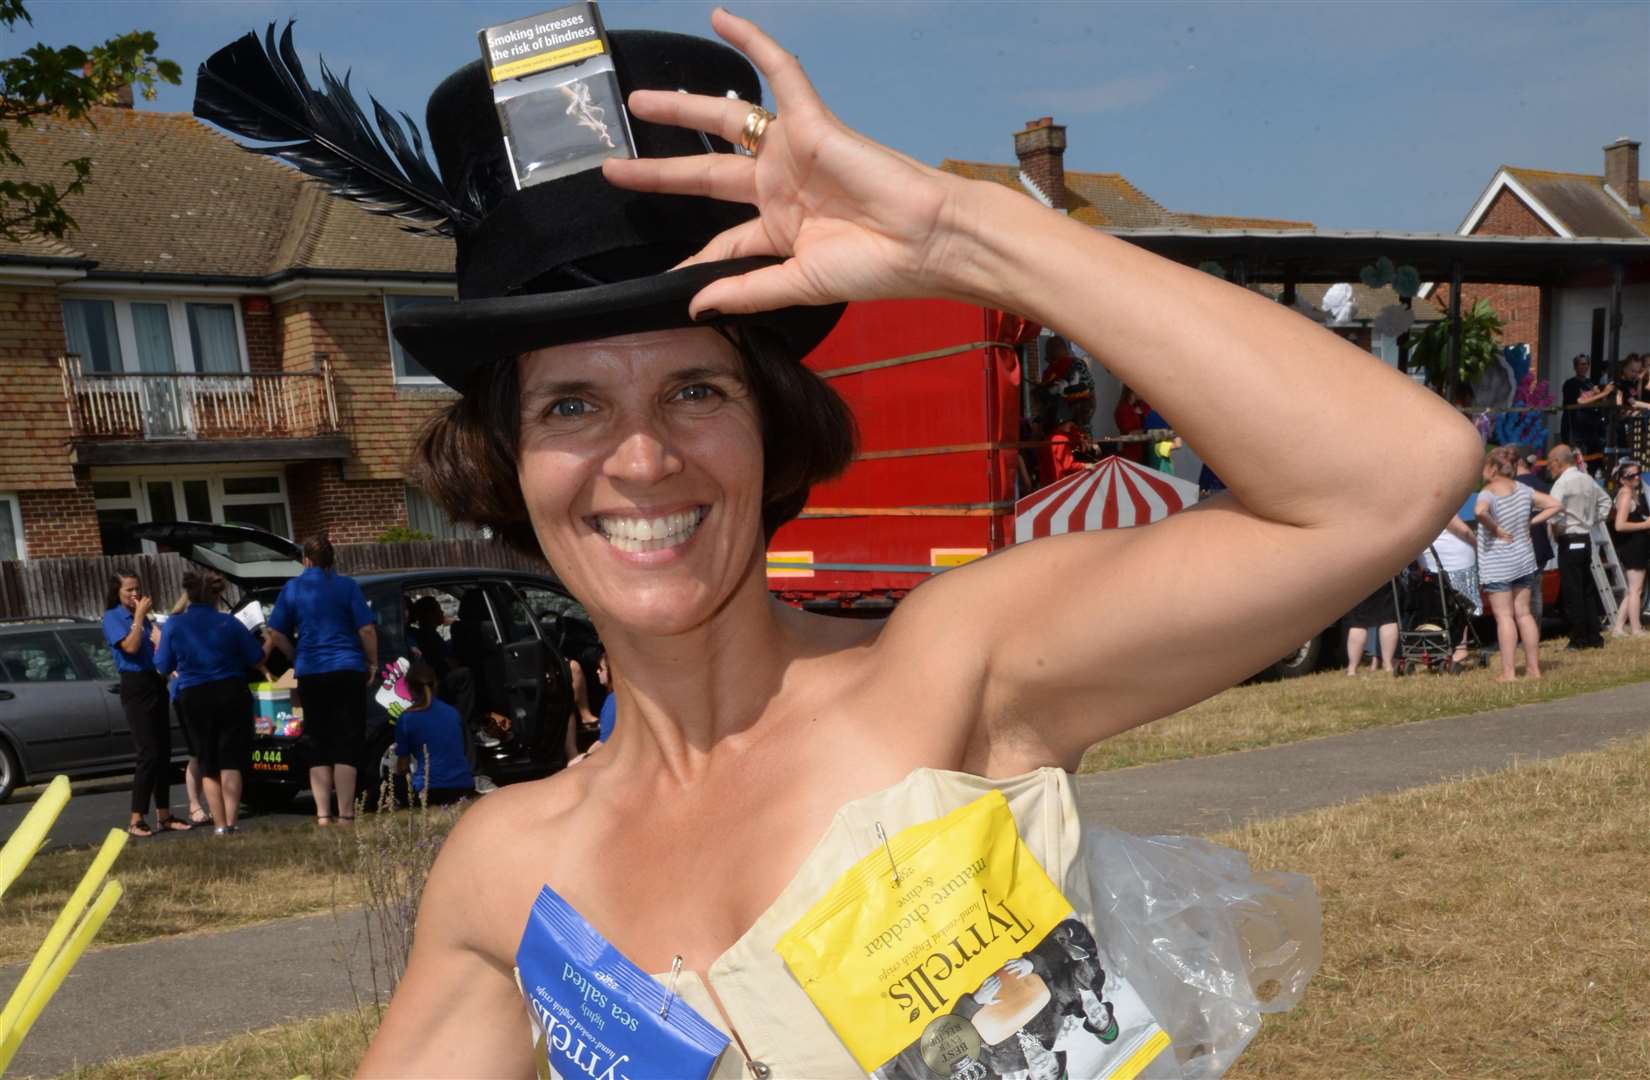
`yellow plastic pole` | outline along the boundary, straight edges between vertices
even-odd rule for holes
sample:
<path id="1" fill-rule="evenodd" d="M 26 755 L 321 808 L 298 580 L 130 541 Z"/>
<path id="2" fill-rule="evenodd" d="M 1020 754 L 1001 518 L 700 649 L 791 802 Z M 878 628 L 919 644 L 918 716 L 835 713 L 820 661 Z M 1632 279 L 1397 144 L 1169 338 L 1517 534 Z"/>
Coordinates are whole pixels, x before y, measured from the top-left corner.
<path id="1" fill-rule="evenodd" d="M 48 786 L 0 851 L 0 898 L 19 876 L 45 841 L 48 831 L 70 798 L 70 784 L 66 776 L 58 775 Z"/>
<path id="2" fill-rule="evenodd" d="M 0 1035 L 0 1074 L 4 1073 L 22 1040 L 101 927 L 124 890 L 118 881 L 111 881 L 105 886 L 94 904 L 59 955 L 55 958 L 14 1026 Z"/>
<path id="3" fill-rule="evenodd" d="M 93 862 L 60 912 L 24 974 L 0 1014 L 0 1040 L 4 1038 L 29 1000 L 35 988 L 74 927 L 126 844 L 129 835 L 123 830 L 111 829 Z"/>

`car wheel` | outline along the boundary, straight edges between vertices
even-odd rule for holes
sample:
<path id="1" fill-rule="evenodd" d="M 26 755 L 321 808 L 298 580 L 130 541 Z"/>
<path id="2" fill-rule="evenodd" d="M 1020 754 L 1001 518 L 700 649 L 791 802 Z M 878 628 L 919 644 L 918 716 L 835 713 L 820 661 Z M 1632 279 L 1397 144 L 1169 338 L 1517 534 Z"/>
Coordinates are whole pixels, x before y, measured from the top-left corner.
<path id="1" fill-rule="evenodd" d="M 1303 644 L 1294 652 L 1274 664 L 1269 670 L 1270 675 L 1280 678 L 1292 678 L 1310 674 L 1317 669 L 1322 648 L 1322 635 L 1315 635 Z"/>
<path id="2" fill-rule="evenodd" d="M 0 804 L 6 801 L 23 780 L 20 765 L 14 752 L 4 741 L 0 739 Z"/>

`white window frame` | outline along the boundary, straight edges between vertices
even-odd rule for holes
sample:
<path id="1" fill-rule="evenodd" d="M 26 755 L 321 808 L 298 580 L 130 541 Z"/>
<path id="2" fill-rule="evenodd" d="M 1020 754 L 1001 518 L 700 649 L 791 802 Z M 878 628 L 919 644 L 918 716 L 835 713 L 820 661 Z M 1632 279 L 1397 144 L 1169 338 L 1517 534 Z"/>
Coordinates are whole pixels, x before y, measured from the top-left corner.
<path id="1" fill-rule="evenodd" d="M 433 539 L 445 540 L 491 539 L 491 530 L 485 527 L 477 528 L 466 526 L 452 520 L 435 500 L 412 484 L 403 482 L 403 498 L 407 514 L 409 528 L 418 528 L 412 523 L 414 499 L 421 499 L 426 502 L 447 521 L 448 531 L 464 530 L 471 535 L 455 535 L 437 536 Z"/>
<path id="2" fill-rule="evenodd" d="M 391 324 L 390 299 L 400 297 L 440 298 L 450 301 L 454 299 L 451 289 L 446 287 L 439 289 L 423 289 L 409 287 L 404 289 L 384 290 L 381 299 L 381 308 L 383 312 L 386 337 L 389 347 L 393 381 L 399 387 L 445 387 L 440 379 L 432 375 L 418 376 L 404 375 L 398 358 L 404 351 L 394 336 Z"/>
<path id="3" fill-rule="evenodd" d="M 294 525 L 284 468 L 275 465 L 268 469 L 239 467 L 227 470 L 215 470 L 203 468 L 169 468 L 163 474 L 140 467 L 126 467 L 115 469 L 93 469 L 91 479 L 93 483 L 124 481 L 131 485 L 128 496 L 123 498 L 96 498 L 95 510 L 135 509 L 140 524 L 152 521 L 147 489 L 151 482 L 167 482 L 173 485 L 174 504 L 182 513 L 187 505 L 181 483 L 191 480 L 207 480 L 213 523 L 222 524 L 226 519 L 226 508 L 242 505 L 282 504 L 290 530 Z M 273 477 L 277 483 L 276 493 L 246 494 L 225 494 L 223 484 L 224 479 L 245 478 L 267 479 Z M 154 554 L 157 549 L 151 541 L 143 541 L 145 553 Z"/>
<path id="4" fill-rule="evenodd" d="M 229 306 L 234 314 L 241 373 L 249 373 L 249 358 L 243 314 L 237 297 L 218 294 L 171 294 L 160 296 L 139 293 L 89 292 L 62 290 L 59 295 L 60 300 L 104 301 L 113 303 L 118 340 L 121 352 L 121 373 L 137 373 L 141 371 L 131 310 L 132 303 L 166 304 L 168 311 L 168 321 L 177 373 L 198 373 L 199 369 L 191 345 L 187 317 L 187 305 L 191 303 Z M 65 350 L 69 348 L 65 318 Z M 232 375 L 227 372 L 211 374 Z"/>
<path id="5" fill-rule="evenodd" d="M 16 543 L 18 560 L 25 560 L 28 556 L 21 515 L 20 500 L 17 494 L 9 492 L 0 492 L 0 512 L 8 513 Z"/>

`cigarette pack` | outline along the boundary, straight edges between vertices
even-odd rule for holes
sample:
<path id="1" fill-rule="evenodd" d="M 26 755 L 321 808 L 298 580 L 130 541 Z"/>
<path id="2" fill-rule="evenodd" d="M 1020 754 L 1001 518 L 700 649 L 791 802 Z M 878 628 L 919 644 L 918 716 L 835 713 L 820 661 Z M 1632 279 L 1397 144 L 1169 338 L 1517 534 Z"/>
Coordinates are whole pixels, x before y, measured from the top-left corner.
<path id="1" fill-rule="evenodd" d="M 521 188 L 596 167 L 607 157 L 635 157 L 634 144 L 608 38 L 595 2 L 580 2 L 482 30 L 478 35 L 517 188 Z"/>

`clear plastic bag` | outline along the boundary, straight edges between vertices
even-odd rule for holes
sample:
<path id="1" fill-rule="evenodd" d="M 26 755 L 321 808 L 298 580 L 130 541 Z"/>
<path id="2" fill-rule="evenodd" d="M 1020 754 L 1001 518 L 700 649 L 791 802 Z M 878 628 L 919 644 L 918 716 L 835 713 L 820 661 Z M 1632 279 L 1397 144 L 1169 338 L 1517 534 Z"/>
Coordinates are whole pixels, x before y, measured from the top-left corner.
<path id="1" fill-rule="evenodd" d="M 1262 1013 L 1286 1011 L 1297 1002 L 1322 959 L 1322 914 L 1311 878 L 1282 872 L 1253 873 L 1244 854 L 1191 837 L 1142 837 L 1085 822 L 1082 848 L 1095 906 L 1096 938 L 1121 978 L 1131 984 L 1172 1039 L 1173 1055 L 1162 1055 L 1142 1077 L 1221 1077 L 1258 1031 Z"/>

